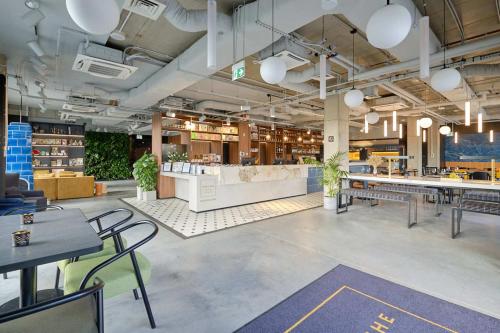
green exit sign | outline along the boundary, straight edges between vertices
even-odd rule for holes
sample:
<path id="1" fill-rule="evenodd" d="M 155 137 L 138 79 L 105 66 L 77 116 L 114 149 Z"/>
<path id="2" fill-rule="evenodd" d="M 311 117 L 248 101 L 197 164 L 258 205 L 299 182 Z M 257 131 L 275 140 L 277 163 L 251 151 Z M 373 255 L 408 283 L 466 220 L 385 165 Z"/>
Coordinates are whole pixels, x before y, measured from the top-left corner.
<path id="1" fill-rule="evenodd" d="M 232 81 L 237 80 L 245 76 L 245 60 L 244 60 L 232 65 Z"/>

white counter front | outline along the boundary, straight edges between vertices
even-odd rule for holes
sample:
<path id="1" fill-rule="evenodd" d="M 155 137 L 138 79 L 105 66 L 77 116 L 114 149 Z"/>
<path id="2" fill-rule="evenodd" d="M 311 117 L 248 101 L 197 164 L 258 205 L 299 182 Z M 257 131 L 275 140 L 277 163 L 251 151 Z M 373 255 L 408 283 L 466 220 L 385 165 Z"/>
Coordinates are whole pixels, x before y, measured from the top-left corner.
<path id="1" fill-rule="evenodd" d="M 275 166 L 228 166 L 206 167 L 206 174 L 196 175 L 168 172 L 162 172 L 160 176 L 175 178 L 175 196 L 180 199 L 188 201 L 190 210 L 199 212 L 235 206 L 307 194 L 308 165 L 277 165 Z"/>

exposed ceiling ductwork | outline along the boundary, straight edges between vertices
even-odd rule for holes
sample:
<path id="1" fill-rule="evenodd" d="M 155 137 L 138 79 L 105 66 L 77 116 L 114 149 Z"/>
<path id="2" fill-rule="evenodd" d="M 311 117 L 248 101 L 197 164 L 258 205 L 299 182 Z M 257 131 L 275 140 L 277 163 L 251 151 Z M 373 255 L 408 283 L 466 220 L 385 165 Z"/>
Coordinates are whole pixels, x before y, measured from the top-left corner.
<path id="1" fill-rule="evenodd" d="M 466 66 L 462 69 L 461 68 L 461 72 L 464 77 L 469 77 L 478 76 L 483 77 L 500 76 L 500 64 L 478 64 L 474 65 L 470 65 Z"/>

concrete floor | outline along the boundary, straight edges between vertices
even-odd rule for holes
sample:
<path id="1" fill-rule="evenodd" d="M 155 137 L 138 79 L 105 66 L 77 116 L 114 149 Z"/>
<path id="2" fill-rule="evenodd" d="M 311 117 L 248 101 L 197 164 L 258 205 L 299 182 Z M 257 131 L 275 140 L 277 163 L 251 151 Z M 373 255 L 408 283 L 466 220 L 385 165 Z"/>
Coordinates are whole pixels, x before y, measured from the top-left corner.
<path id="1" fill-rule="evenodd" d="M 500 227 L 498 217 L 464 214 L 463 235 L 454 241 L 450 237 L 450 211 L 447 207 L 441 217 L 434 217 L 431 204 L 419 209 L 419 224 L 410 230 L 406 229 L 405 210 L 396 203 L 384 203 L 376 207 L 369 208 L 358 201 L 349 213 L 340 215 L 318 208 L 229 229 L 186 240 L 182 239 L 163 228 L 155 239 L 143 247 L 141 251 L 152 260 L 154 269 L 151 281 L 147 288 L 159 332 L 230 332 L 238 328 L 340 263 L 493 316 L 500 318 Z M 134 301 L 132 293 L 105 300 L 106 332 L 151 332 L 142 301 Z M 135 195 L 128 191 L 116 191 L 107 197 L 66 201 L 60 203 L 66 208 L 80 208 L 90 217 L 115 207 L 125 206 L 117 197 Z M 18 295 L 18 273 L 11 272 L 8 280 L 1 280 L 0 304 Z M 55 275 L 55 264 L 39 267 L 39 289 L 52 287 Z M 127 236 L 130 244 L 140 235 L 132 234 Z M 136 220 L 143 217 L 137 212 Z"/>

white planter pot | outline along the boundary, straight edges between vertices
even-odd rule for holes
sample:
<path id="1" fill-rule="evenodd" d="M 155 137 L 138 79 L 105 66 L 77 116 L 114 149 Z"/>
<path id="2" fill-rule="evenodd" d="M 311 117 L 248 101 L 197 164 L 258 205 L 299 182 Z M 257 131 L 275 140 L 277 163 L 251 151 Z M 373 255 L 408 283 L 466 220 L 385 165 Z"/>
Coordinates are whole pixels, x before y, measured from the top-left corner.
<path id="1" fill-rule="evenodd" d="M 142 200 L 143 196 L 143 191 L 141 187 L 138 186 L 136 187 L 137 191 L 137 200 Z"/>
<path id="2" fill-rule="evenodd" d="M 337 205 L 337 197 L 329 197 L 325 196 L 324 199 L 324 208 L 328 210 L 335 210 Z"/>
<path id="3" fill-rule="evenodd" d="M 143 201 L 153 201 L 157 199 L 156 192 L 157 191 L 143 191 Z"/>

